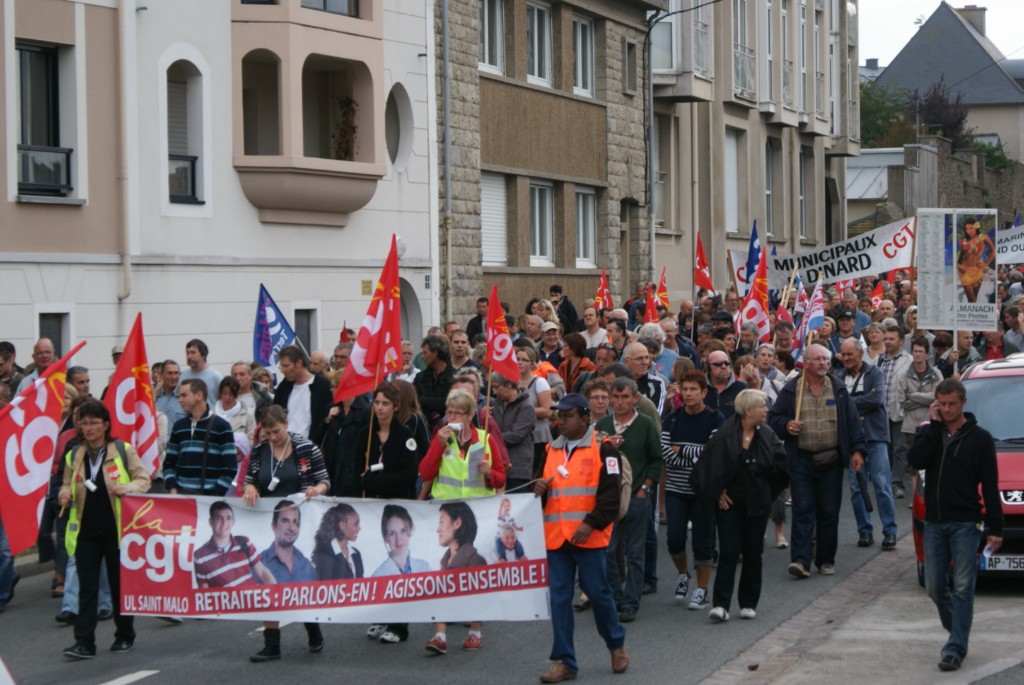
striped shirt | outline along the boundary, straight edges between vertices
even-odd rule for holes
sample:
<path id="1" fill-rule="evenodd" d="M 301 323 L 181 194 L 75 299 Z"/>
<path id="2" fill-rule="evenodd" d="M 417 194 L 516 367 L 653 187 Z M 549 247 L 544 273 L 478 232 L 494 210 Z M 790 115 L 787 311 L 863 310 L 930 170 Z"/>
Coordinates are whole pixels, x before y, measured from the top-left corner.
<path id="1" fill-rule="evenodd" d="M 175 422 L 168 440 L 163 470 L 167 490 L 177 489 L 187 494 L 226 495 L 237 473 L 238 462 L 231 425 L 221 417 L 212 414 L 208 411 L 198 422 L 187 416 Z"/>
<path id="2" fill-rule="evenodd" d="M 194 555 L 194 567 L 196 583 L 201 586 L 213 588 L 235 587 L 257 583 L 251 571 L 261 557 L 247 538 L 243 536 L 230 536 L 227 548 L 223 549 L 216 545 L 213 538 L 197 549 Z"/>
<path id="3" fill-rule="evenodd" d="M 691 485 L 690 476 L 693 468 L 698 461 L 704 446 L 712 434 L 724 421 L 721 413 L 709 407 L 697 414 L 689 414 L 684 407 L 679 407 L 666 421 L 661 436 L 662 453 L 666 470 L 666 491 L 689 496 L 696 495 Z M 678 452 L 671 448 L 678 447 Z"/>

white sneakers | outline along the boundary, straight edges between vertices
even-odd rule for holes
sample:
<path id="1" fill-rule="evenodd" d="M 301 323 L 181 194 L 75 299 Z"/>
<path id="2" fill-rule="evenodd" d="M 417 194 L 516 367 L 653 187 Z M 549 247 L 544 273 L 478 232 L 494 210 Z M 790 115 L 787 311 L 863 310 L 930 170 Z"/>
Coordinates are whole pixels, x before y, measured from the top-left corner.
<path id="1" fill-rule="evenodd" d="M 708 597 L 708 592 L 706 589 L 698 587 L 694 592 L 687 609 L 694 610 L 705 610 L 710 604 Z"/>
<path id="2" fill-rule="evenodd" d="M 756 610 L 749 608 L 742 608 L 739 615 L 741 619 L 754 619 L 756 616 Z"/>
<path id="3" fill-rule="evenodd" d="M 714 607 L 709 613 L 709 618 L 712 623 L 719 623 L 729 621 L 729 613 L 724 607 Z"/>

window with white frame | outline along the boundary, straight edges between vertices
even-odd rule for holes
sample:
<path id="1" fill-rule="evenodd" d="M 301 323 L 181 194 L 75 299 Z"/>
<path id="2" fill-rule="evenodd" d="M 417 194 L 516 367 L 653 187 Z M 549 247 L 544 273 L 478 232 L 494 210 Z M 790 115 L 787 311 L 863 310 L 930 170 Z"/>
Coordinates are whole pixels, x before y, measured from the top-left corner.
<path id="1" fill-rule="evenodd" d="M 15 47 L 17 58 L 19 125 L 17 144 L 18 192 L 22 195 L 39 195 L 66 196 L 72 192 L 73 144 L 68 129 L 72 129 L 74 104 L 67 96 L 74 93 L 73 85 L 60 83 L 60 47 L 18 42 Z"/>
<path id="2" fill-rule="evenodd" d="M 527 3 L 527 67 L 528 81 L 546 85 L 550 85 L 551 79 L 551 14 L 548 6 L 534 3 Z"/>
<path id="3" fill-rule="evenodd" d="M 773 76 L 773 39 L 772 30 L 773 4 L 772 0 L 767 0 L 761 9 L 761 15 L 759 25 L 760 42 L 764 47 L 764 54 L 765 58 L 760 64 L 760 101 L 774 101 Z"/>
<path id="4" fill-rule="evenodd" d="M 694 73 L 705 78 L 710 78 L 714 76 L 713 44 L 714 40 L 713 24 L 713 7 L 706 6 L 706 0 L 691 0 L 692 5 Z"/>
<path id="5" fill-rule="evenodd" d="M 724 170 L 725 230 L 729 233 L 737 233 L 739 229 L 739 197 L 740 189 L 739 176 L 740 172 L 739 163 L 740 131 L 733 129 L 726 129 L 725 136 Z"/>
<path id="6" fill-rule="evenodd" d="M 201 177 L 203 166 L 202 154 L 202 91 L 201 74 L 194 64 L 186 60 L 177 60 L 167 70 L 168 179 L 168 192 L 171 203 L 201 204 L 202 200 L 198 188 L 202 188 Z"/>
<path id="7" fill-rule="evenodd" d="M 596 250 L 597 198 L 596 191 L 591 188 L 577 187 L 575 195 L 576 203 L 576 235 L 577 239 L 576 254 L 576 267 L 596 267 Z"/>
<path id="8" fill-rule="evenodd" d="M 800 31 L 798 35 L 800 70 L 800 77 L 799 86 L 801 91 L 800 100 L 800 109 L 805 112 L 810 110 L 809 92 L 810 90 L 807 78 L 807 13 L 806 0 L 801 0 L 800 15 Z"/>
<path id="9" fill-rule="evenodd" d="M 478 60 L 480 69 L 501 73 L 502 69 L 503 41 L 502 18 L 502 0 L 479 0 L 480 39 Z"/>
<path id="10" fill-rule="evenodd" d="M 482 259 L 483 265 L 507 266 L 507 196 L 505 175 L 483 172 L 480 179 L 481 199 L 481 219 Z"/>
<path id="11" fill-rule="evenodd" d="M 669 125 L 670 118 L 660 115 L 655 115 L 652 121 L 651 133 L 652 137 L 652 153 L 651 157 L 652 167 L 652 217 L 656 227 L 663 227 L 668 213 L 665 206 L 666 198 L 666 182 L 668 164 L 662 158 L 667 155 L 667 147 L 670 143 L 669 137 L 662 134 L 670 134 Z"/>
<path id="12" fill-rule="evenodd" d="M 791 35 L 789 21 L 789 0 L 781 0 L 781 44 L 782 72 L 782 97 L 784 105 L 793 106 L 793 64 L 790 51 Z"/>
<path id="13" fill-rule="evenodd" d="M 764 169 L 765 179 L 765 226 L 766 234 L 770 236 L 774 234 L 774 205 L 773 201 L 774 183 L 774 177 L 773 168 L 775 156 L 771 141 L 767 140 L 765 144 L 765 165 Z"/>
<path id="14" fill-rule="evenodd" d="M 681 14 L 672 14 L 657 22 L 652 28 L 650 33 L 651 55 L 651 65 L 654 71 L 666 71 L 671 72 L 677 70 L 676 40 L 675 38 L 679 30 Z M 678 12 L 680 0 L 670 0 L 669 7 L 669 12 Z M 652 12 L 647 16 L 653 16 Z"/>
<path id="15" fill-rule="evenodd" d="M 802 240 L 807 238 L 807 213 L 806 190 L 806 158 L 802 149 L 798 158 L 799 181 L 798 185 L 799 215 L 799 236 Z"/>
<path id="16" fill-rule="evenodd" d="M 824 115 L 825 90 L 825 78 L 821 48 L 821 32 L 823 20 L 821 11 L 816 11 L 814 15 L 814 30 L 813 43 L 815 78 L 815 111 L 818 116 Z"/>
<path id="17" fill-rule="evenodd" d="M 553 266 L 553 187 L 549 184 L 538 182 L 530 182 L 530 266 Z"/>
<path id="18" fill-rule="evenodd" d="M 573 21 L 573 39 L 574 77 L 573 90 L 577 95 L 594 96 L 594 20 L 574 14 Z"/>
<path id="19" fill-rule="evenodd" d="M 750 44 L 748 8 L 748 0 L 733 0 L 733 29 L 734 49 L 733 53 L 734 65 L 734 92 L 738 95 L 749 98 L 754 97 L 755 91 L 756 67 L 756 59 L 754 51 Z"/>

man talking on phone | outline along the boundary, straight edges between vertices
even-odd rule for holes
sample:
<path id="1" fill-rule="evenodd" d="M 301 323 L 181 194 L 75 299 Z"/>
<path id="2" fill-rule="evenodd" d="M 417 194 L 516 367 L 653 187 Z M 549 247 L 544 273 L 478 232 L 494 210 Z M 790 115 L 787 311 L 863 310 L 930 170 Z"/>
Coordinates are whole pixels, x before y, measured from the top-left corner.
<path id="1" fill-rule="evenodd" d="M 992 434 L 979 426 L 974 415 L 963 411 L 966 400 L 966 389 L 959 380 L 945 379 L 935 387 L 935 400 L 929 408 L 930 422 L 918 429 L 915 441 L 908 454 L 908 461 L 914 468 L 925 469 L 925 499 L 924 548 L 926 585 L 929 595 L 938 609 L 942 627 L 950 633 L 937 667 L 943 671 L 957 671 L 967 654 L 969 636 L 972 624 L 978 550 L 982 536 L 986 537 L 986 554 L 996 553 L 1002 543 L 1003 515 L 999 496 L 996 452 Z M 979 484 L 984 502 L 984 515 L 979 497 Z"/>

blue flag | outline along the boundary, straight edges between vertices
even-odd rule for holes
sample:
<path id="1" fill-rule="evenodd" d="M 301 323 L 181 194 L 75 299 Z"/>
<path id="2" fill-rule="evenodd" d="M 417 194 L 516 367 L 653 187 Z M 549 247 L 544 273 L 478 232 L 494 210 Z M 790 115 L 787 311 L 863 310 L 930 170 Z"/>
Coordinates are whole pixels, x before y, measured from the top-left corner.
<path id="1" fill-rule="evenodd" d="M 277 364 L 277 354 L 285 346 L 295 342 L 296 336 L 291 326 L 262 283 L 260 289 L 253 335 L 253 354 L 254 360 L 266 367 L 271 368 Z"/>
<path id="2" fill-rule="evenodd" d="M 746 291 L 749 292 L 752 283 L 760 260 L 761 246 L 757 234 L 757 225 L 755 219 L 753 225 L 748 252 L 745 275 Z"/>

